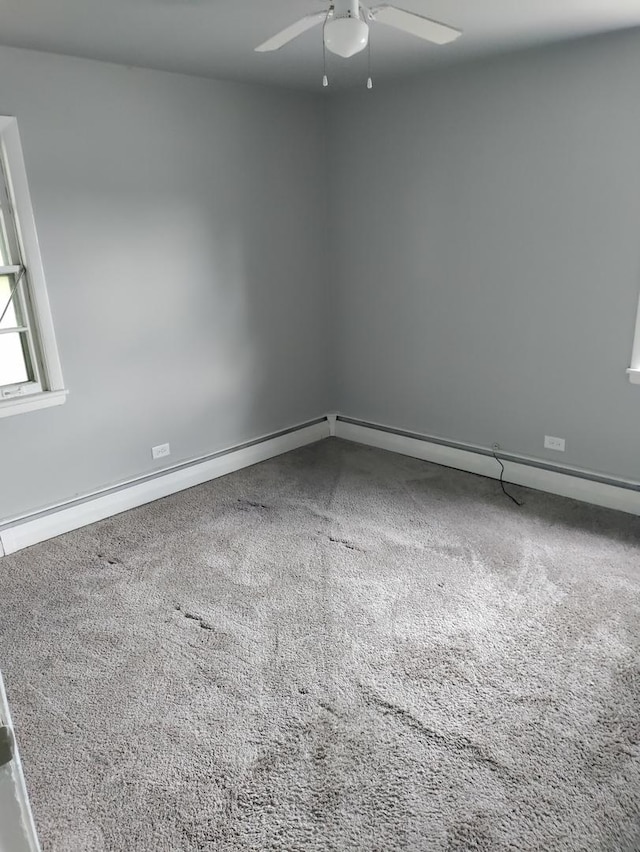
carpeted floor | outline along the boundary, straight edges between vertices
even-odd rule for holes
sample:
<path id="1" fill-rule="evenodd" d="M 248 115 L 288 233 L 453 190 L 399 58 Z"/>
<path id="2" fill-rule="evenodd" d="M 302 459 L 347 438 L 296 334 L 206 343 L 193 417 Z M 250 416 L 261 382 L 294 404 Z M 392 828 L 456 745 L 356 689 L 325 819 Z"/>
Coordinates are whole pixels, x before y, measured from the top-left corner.
<path id="1" fill-rule="evenodd" d="M 494 481 L 331 439 L 70 534 L 0 560 L 0 655 L 44 852 L 395 852 L 513 852 L 517 850 L 638 852 L 640 844 L 640 519 L 513 487 L 526 504 L 520 510 L 507 500 Z"/>

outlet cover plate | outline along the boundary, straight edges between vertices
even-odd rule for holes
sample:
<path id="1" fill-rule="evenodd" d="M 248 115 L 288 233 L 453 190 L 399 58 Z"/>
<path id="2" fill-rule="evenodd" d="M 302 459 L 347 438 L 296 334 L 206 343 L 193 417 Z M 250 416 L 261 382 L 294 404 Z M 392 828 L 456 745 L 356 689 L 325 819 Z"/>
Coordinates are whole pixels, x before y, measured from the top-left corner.
<path id="1" fill-rule="evenodd" d="M 545 449 L 549 449 L 564 452 L 565 450 L 565 439 L 553 436 L 545 435 L 544 440 L 544 445 Z"/>
<path id="2" fill-rule="evenodd" d="M 170 455 L 170 444 L 168 443 L 163 444 L 152 447 L 152 455 L 153 459 L 157 459 L 165 457 Z"/>

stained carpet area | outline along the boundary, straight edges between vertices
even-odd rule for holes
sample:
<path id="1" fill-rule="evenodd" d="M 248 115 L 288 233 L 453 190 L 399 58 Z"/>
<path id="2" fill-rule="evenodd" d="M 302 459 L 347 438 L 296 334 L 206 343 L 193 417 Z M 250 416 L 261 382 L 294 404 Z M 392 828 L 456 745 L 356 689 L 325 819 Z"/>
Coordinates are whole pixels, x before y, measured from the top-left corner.
<path id="1" fill-rule="evenodd" d="M 502 495 L 496 482 L 411 459 L 331 439 L 0 559 L 0 655 L 44 852 L 334 852 L 575 850 L 640 851 L 640 524 L 637 518 L 514 487 L 526 504 L 519 510 Z"/>

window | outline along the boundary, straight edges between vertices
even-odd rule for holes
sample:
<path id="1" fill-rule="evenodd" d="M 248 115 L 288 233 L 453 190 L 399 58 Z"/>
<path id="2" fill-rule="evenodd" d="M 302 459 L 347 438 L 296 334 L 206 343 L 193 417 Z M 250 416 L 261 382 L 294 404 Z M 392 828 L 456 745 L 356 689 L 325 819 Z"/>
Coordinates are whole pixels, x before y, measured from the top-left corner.
<path id="1" fill-rule="evenodd" d="M 56 347 L 50 311 L 16 119 L 0 116 L 0 417 L 19 413 L 64 402 L 66 394 Z"/>
<path id="2" fill-rule="evenodd" d="M 630 381 L 635 384 L 640 384 L 640 302 L 639 300 L 635 332 L 635 336 L 632 353 L 631 365 L 627 372 Z"/>

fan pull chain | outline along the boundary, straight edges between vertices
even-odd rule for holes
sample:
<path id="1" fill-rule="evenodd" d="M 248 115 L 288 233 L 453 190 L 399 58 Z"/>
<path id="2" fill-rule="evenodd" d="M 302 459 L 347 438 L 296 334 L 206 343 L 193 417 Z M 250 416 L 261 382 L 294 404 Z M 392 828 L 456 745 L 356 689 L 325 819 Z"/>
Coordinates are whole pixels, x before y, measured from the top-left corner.
<path id="1" fill-rule="evenodd" d="M 325 18 L 323 26 L 322 38 L 323 54 L 323 75 L 322 84 L 324 88 L 328 87 L 329 83 L 328 78 L 326 71 L 326 54 L 325 33 L 325 29 L 331 10 L 331 4 Z"/>
<path id="2" fill-rule="evenodd" d="M 371 72 L 371 33 L 369 28 L 368 47 L 368 70 L 367 89 L 371 90 L 373 87 Z"/>

